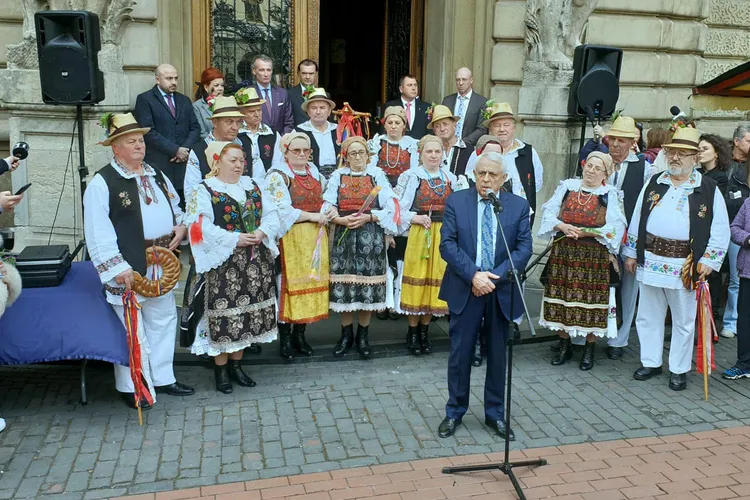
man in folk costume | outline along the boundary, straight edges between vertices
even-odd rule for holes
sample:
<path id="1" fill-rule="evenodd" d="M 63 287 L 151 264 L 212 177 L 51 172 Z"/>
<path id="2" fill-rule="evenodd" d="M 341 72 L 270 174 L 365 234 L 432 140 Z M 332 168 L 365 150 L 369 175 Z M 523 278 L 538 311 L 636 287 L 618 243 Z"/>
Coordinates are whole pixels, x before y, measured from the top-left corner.
<path id="1" fill-rule="evenodd" d="M 676 391 L 686 389 L 686 374 L 691 367 L 697 309 L 696 304 L 695 284 L 721 268 L 729 243 L 729 224 L 725 202 L 715 182 L 697 171 L 700 132 L 692 128 L 683 128 L 676 131 L 671 143 L 663 145 L 668 163 L 668 170 L 652 177 L 640 194 L 633 213 L 623 253 L 627 272 L 635 273 L 640 285 L 640 302 L 636 323 L 641 348 L 641 367 L 634 372 L 635 380 L 646 380 L 661 373 L 666 309 L 670 308 L 672 316 L 672 335 L 669 354 L 670 388 Z"/>
<path id="2" fill-rule="evenodd" d="M 454 174 L 457 178 L 465 173 L 465 169 L 469 158 L 473 152 L 473 148 L 465 143 L 463 139 L 457 137 L 456 131 L 456 127 L 460 120 L 459 116 L 453 114 L 447 106 L 441 105 L 437 105 L 433 107 L 430 124 L 428 122 L 427 128 L 434 131 L 435 135 L 442 141 L 443 152 L 441 168 Z"/>
<path id="3" fill-rule="evenodd" d="M 245 154 L 246 170 L 244 175 L 249 176 L 261 184 L 265 176 L 265 171 L 256 173 L 252 171 L 253 148 L 251 138 L 244 134 L 238 135 L 243 123 L 244 117 L 234 97 L 227 97 L 221 96 L 215 98 L 213 106 L 213 113 L 211 117 L 213 129 L 205 138 L 194 145 L 189 155 L 184 185 L 184 190 L 187 201 L 192 198 L 192 192 L 211 170 L 205 156 L 205 151 L 209 143 L 216 141 L 233 142 L 241 146 Z"/>
<path id="4" fill-rule="evenodd" d="M 324 88 L 316 88 L 302 104 L 302 109 L 309 115 L 309 120 L 296 127 L 297 131 L 304 133 L 310 138 L 312 150 L 312 162 L 327 179 L 336 167 L 341 147 L 337 140 L 337 125 L 329 121 L 330 114 L 335 108 L 335 102 L 330 99 Z"/>
<path id="5" fill-rule="evenodd" d="M 249 87 L 238 90 L 235 95 L 240 111 L 244 116 L 244 125 L 240 128 L 239 135 L 248 137 L 252 144 L 252 173 L 256 181 L 264 179 L 267 172 L 271 170 L 272 166 L 282 160 L 279 147 L 281 137 L 268 126 L 262 123 L 262 107 L 265 101 L 259 98 L 254 87 Z"/>
<path id="6" fill-rule="evenodd" d="M 488 134 L 497 137 L 503 150 L 502 156 L 505 160 L 509 178 L 519 177 L 531 209 L 532 217 L 532 226 L 536 207 L 536 197 L 543 184 L 543 166 L 537 152 L 530 144 L 526 144 L 515 136 L 517 119 L 508 103 L 489 103 L 483 114 L 486 118 L 482 125 L 488 129 Z M 476 152 L 468 161 L 466 171 L 467 175 L 473 171 L 477 158 Z"/>
<path id="7" fill-rule="evenodd" d="M 179 206 L 179 198 L 173 185 L 160 171 L 143 162 L 145 151 L 144 135 L 150 129 L 140 127 L 131 113 L 105 116 L 103 122 L 107 131 L 107 138 L 100 144 L 112 147 L 114 159 L 94 176 L 84 195 L 85 237 L 90 254 L 105 289 L 106 297 L 120 319 L 127 326 L 122 295 L 133 288 L 135 271 L 145 277 L 162 270 L 147 268 L 146 249 L 152 247 L 167 247 L 171 250 L 176 249 L 185 236 L 188 229 L 182 224 L 183 213 Z M 176 381 L 173 368 L 177 315 L 174 294 L 170 291 L 160 296 L 151 298 L 136 295 L 140 308 L 137 315 L 138 329 L 135 333 L 140 344 L 143 376 L 152 396 L 154 391 L 176 396 L 188 396 L 194 393 L 193 389 Z M 134 384 L 129 367 L 115 365 L 116 387 L 129 407 L 136 408 Z M 146 401 L 140 401 L 141 409 L 150 408 Z"/>

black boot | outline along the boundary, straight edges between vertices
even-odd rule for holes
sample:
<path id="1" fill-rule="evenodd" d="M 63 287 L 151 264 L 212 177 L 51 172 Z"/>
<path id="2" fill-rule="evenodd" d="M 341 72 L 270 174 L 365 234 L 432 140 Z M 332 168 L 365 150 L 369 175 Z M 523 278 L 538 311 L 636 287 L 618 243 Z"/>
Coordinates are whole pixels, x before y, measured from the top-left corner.
<path id="1" fill-rule="evenodd" d="M 244 372 L 241 367 L 241 360 L 235 360 L 229 359 L 229 378 L 241 386 L 246 387 L 255 387 L 256 383 L 248 376 Z"/>
<path id="2" fill-rule="evenodd" d="M 279 353 L 281 358 L 284 359 L 289 360 L 293 359 L 293 351 L 291 337 L 291 325 L 286 323 L 278 323 L 279 341 Z"/>
<path id="3" fill-rule="evenodd" d="M 233 390 L 229 376 L 228 365 L 215 365 L 214 369 L 216 385 L 217 390 L 225 394 L 229 394 L 233 392 Z"/>
<path id="4" fill-rule="evenodd" d="M 478 367 L 482 365 L 481 341 L 478 335 L 478 337 L 474 347 L 474 352 L 472 362 L 472 366 Z"/>
<path id="5" fill-rule="evenodd" d="M 429 324 L 421 324 L 421 322 L 418 326 L 419 330 L 419 341 L 421 348 L 422 354 L 432 354 L 432 349 L 431 342 L 429 341 L 428 334 Z"/>
<path id="6" fill-rule="evenodd" d="M 580 363 L 579 368 L 583 371 L 587 371 L 592 369 L 594 365 L 594 354 L 596 342 L 586 342 L 583 353 Z"/>
<path id="7" fill-rule="evenodd" d="M 335 345 L 333 354 L 337 357 L 344 356 L 352 346 L 354 339 L 353 326 L 351 323 L 350 325 L 342 326 L 341 337 L 338 343 Z"/>
<path id="8" fill-rule="evenodd" d="M 371 353 L 369 342 L 369 325 L 367 326 L 358 325 L 357 333 L 356 338 L 357 349 L 359 353 L 361 358 L 366 359 L 370 359 Z"/>
<path id="9" fill-rule="evenodd" d="M 553 358 L 551 362 L 552 365 L 558 366 L 563 364 L 567 361 L 571 359 L 573 353 L 572 350 L 572 344 L 570 338 L 561 338 L 559 342 L 560 347 L 559 351 Z"/>
<path id="10" fill-rule="evenodd" d="M 295 324 L 292 329 L 292 345 L 294 349 L 298 352 L 307 356 L 313 356 L 313 350 L 311 346 L 306 342 L 305 336 L 306 324 Z"/>
<path id="11" fill-rule="evenodd" d="M 385 310 L 379 311 L 376 314 L 377 319 L 382 320 L 388 320 L 389 318 L 389 312 L 386 308 Z"/>
<path id="12" fill-rule="evenodd" d="M 407 336 L 407 347 L 412 355 L 418 356 L 422 354 L 421 348 L 419 342 L 419 326 L 409 326 Z"/>

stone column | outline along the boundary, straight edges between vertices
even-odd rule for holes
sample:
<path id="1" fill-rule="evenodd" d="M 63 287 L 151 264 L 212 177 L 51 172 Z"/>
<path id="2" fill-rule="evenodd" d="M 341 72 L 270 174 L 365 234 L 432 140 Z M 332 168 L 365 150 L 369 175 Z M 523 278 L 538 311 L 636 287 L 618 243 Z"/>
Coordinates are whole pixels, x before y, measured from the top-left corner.
<path id="1" fill-rule="evenodd" d="M 19 187 L 29 182 L 34 184 L 26 193 L 25 200 L 15 209 L 15 221 L 17 229 L 16 250 L 30 244 L 46 244 L 51 234 L 53 242 L 75 245 L 83 236 L 78 168 L 79 164 L 77 134 L 84 133 L 86 165 L 91 175 L 110 160 L 109 151 L 96 144 L 103 136 L 103 130 L 98 126 L 99 116 L 106 111 L 123 111 L 129 107 L 129 84 L 123 69 L 121 39 L 124 27 L 129 20 L 135 0 L 23 0 L 24 17 L 22 42 L 8 46 L 8 60 L 7 69 L 0 70 L 0 103 L 10 111 L 10 144 L 23 140 L 30 145 L 30 156 L 12 175 L 13 187 Z M 84 131 L 74 131 L 76 107 L 47 105 L 42 102 L 34 24 L 34 12 L 48 10 L 87 10 L 98 14 L 101 26 L 101 50 L 99 54 L 99 67 L 104 73 L 106 99 L 98 105 L 84 107 Z"/>

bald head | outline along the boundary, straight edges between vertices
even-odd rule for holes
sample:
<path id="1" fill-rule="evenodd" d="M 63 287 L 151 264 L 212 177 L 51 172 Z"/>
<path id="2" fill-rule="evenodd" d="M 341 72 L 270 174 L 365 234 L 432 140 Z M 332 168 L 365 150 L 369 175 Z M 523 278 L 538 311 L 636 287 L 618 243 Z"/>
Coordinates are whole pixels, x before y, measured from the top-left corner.
<path id="1" fill-rule="evenodd" d="M 461 67 L 456 73 L 455 82 L 456 80 L 456 87 L 458 92 L 461 96 L 465 96 L 473 88 L 473 77 L 472 73 L 470 69 L 465 67 Z"/>
<path id="2" fill-rule="evenodd" d="M 170 64 L 160 64 L 155 70 L 155 79 L 157 84 L 163 92 L 170 94 L 177 91 L 178 76 L 176 68 Z"/>

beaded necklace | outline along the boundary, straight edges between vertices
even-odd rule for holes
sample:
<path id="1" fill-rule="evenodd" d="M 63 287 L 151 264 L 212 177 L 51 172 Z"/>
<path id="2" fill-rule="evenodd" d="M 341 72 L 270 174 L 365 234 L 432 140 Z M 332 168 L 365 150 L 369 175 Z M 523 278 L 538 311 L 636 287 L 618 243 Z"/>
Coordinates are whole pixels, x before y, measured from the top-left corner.
<path id="1" fill-rule="evenodd" d="M 429 171 L 422 165 L 422 169 L 423 169 L 427 175 L 427 182 L 429 187 L 439 196 L 443 196 L 445 192 L 447 184 L 444 174 L 442 169 L 438 169 L 440 184 L 436 184 L 433 180 L 431 176 Z"/>
<path id="2" fill-rule="evenodd" d="M 315 188 L 315 180 L 311 173 L 308 165 L 305 165 L 305 175 L 299 175 L 290 165 L 290 170 L 294 176 L 296 182 L 305 190 L 310 191 Z"/>
<path id="3" fill-rule="evenodd" d="M 398 143 L 394 145 L 396 154 L 394 163 L 392 165 L 390 158 L 390 148 L 391 144 L 387 140 L 385 141 L 386 151 L 386 166 L 390 169 L 394 169 L 399 165 L 400 153 L 401 149 Z"/>

